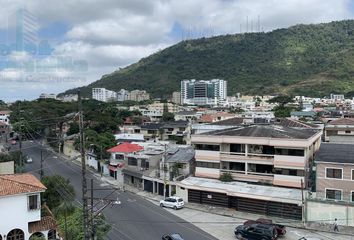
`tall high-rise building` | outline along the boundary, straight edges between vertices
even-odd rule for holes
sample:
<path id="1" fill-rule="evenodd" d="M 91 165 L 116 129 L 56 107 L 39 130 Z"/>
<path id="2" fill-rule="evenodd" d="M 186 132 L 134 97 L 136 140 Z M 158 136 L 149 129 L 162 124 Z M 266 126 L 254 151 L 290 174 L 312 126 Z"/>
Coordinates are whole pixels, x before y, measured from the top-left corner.
<path id="1" fill-rule="evenodd" d="M 100 101 L 106 102 L 117 101 L 117 93 L 115 91 L 111 91 L 104 88 L 92 88 L 92 98 L 97 100 Z"/>
<path id="2" fill-rule="evenodd" d="M 177 91 L 173 92 L 172 95 L 171 102 L 177 104 L 181 104 L 181 92 Z"/>
<path id="3" fill-rule="evenodd" d="M 194 79 L 190 80 L 185 80 L 181 81 L 181 100 L 182 104 L 197 105 L 218 105 L 220 100 L 225 100 L 227 96 L 227 81 L 219 79 L 205 80 L 197 80 Z"/>

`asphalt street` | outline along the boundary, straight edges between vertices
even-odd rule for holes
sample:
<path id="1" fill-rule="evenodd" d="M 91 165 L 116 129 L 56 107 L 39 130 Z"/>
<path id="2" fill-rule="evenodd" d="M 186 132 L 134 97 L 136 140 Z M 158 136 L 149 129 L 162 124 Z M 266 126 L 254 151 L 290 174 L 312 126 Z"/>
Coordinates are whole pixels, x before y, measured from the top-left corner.
<path id="1" fill-rule="evenodd" d="M 94 198 L 105 198 L 108 194 L 112 194 L 108 198 L 113 200 L 118 198 L 121 204 L 107 207 L 103 212 L 108 222 L 112 228 L 107 239 L 121 240 L 154 240 L 161 239 L 161 236 L 166 233 L 180 233 L 185 240 L 214 240 L 215 238 L 207 233 L 188 222 L 170 213 L 166 210 L 132 193 L 117 190 L 113 193 L 109 189 L 113 187 L 97 179 L 89 170 L 87 176 L 89 187 L 90 179 L 94 179 L 94 189 L 107 189 L 105 190 L 94 190 Z M 69 179 L 71 184 L 75 187 L 77 204 L 80 204 L 82 195 L 81 186 L 81 168 L 74 163 L 58 156 L 36 142 L 27 141 L 23 143 L 23 152 L 30 156 L 34 162 L 26 164 L 25 171 L 33 173 L 39 178 L 40 168 L 40 153 L 42 148 L 44 157 L 43 166 L 44 176 L 57 174 Z M 97 208 L 104 205 L 96 200 L 94 204 L 98 203 Z"/>

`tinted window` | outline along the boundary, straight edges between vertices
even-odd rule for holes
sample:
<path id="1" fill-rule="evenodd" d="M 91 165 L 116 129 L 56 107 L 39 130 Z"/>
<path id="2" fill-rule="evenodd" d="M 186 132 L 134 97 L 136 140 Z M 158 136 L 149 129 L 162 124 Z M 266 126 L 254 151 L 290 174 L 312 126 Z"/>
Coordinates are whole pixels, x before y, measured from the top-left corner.
<path id="1" fill-rule="evenodd" d="M 169 201 L 173 202 L 176 202 L 176 199 L 172 199 Z"/>
<path id="2" fill-rule="evenodd" d="M 179 197 L 178 202 L 183 202 L 183 200 L 184 199 L 180 198 Z"/>
<path id="3" fill-rule="evenodd" d="M 328 168 L 326 170 L 326 176 L 327 178 L 331 178 L 342 179 L 342 169 L 338 169 Z"/>

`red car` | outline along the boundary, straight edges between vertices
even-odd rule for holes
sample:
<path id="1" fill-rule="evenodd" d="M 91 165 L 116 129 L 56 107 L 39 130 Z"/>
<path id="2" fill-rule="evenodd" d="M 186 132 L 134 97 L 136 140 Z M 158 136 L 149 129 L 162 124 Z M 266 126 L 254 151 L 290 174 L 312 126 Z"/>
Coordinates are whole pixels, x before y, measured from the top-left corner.
<path id="1" fill-rule="evenodd" d="M 245 222 L 244 221 L 244 225 L 249 225 L 258 223 L 259 224 L 264 224 L 274 226 L 277 231 L 278 235 L 285 235 L 286 233 L 286 227 L 283 225 L 273 223 L 273 221 L 269 219 L 266 219 L 260 218 L 256 220 L 249 220 Z"/>

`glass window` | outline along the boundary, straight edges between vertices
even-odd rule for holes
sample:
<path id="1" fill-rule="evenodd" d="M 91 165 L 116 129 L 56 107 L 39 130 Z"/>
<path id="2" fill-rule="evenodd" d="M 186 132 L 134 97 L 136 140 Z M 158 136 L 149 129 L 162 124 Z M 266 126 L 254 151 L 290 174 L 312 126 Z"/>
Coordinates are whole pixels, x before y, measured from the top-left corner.
<path id="1" fill-rule="evenodd" d="M 351 178 L 354 182 L 354 169 L 352 169 Z"/>
<path id="2" fill-rule="evenodd" d="M 329 178 L 342 179 L 342 169 L 327 168 L 326 171 L 326 178 Z"/>
<path id="3" fill-rule="evenodd" d="M 38 203 L 38 195 L 32 195 L 28 197 L 28 206 L 29 210 L 35 210 L 39 208 Z"/>
<path id="4" fill-rule="evenodd" d="M 354 191 L 352 191 L 351 194 L 351 201 L 354 202 Z"/>
<path id="5" fill-rule="evenodd" d="M 339 190 L 330 189 L 326 189 L 326 198 L 332 200 L 341 200 L 342 198 L 342 192 Z"/>
<path id="6" fill-rule="evenodd" d="M 135 166 L 137 166 L 137 160 L 138 159 L 129 157 L 128 160 L 128 165 Z"/>
<path id="7" fill-rule="evenodd" d="M 220 168 L 220 164 L 219 163 L 205 162 L 197 161 L 197 167 L 209 168 L 213 168 L 218 169 Z"/>

